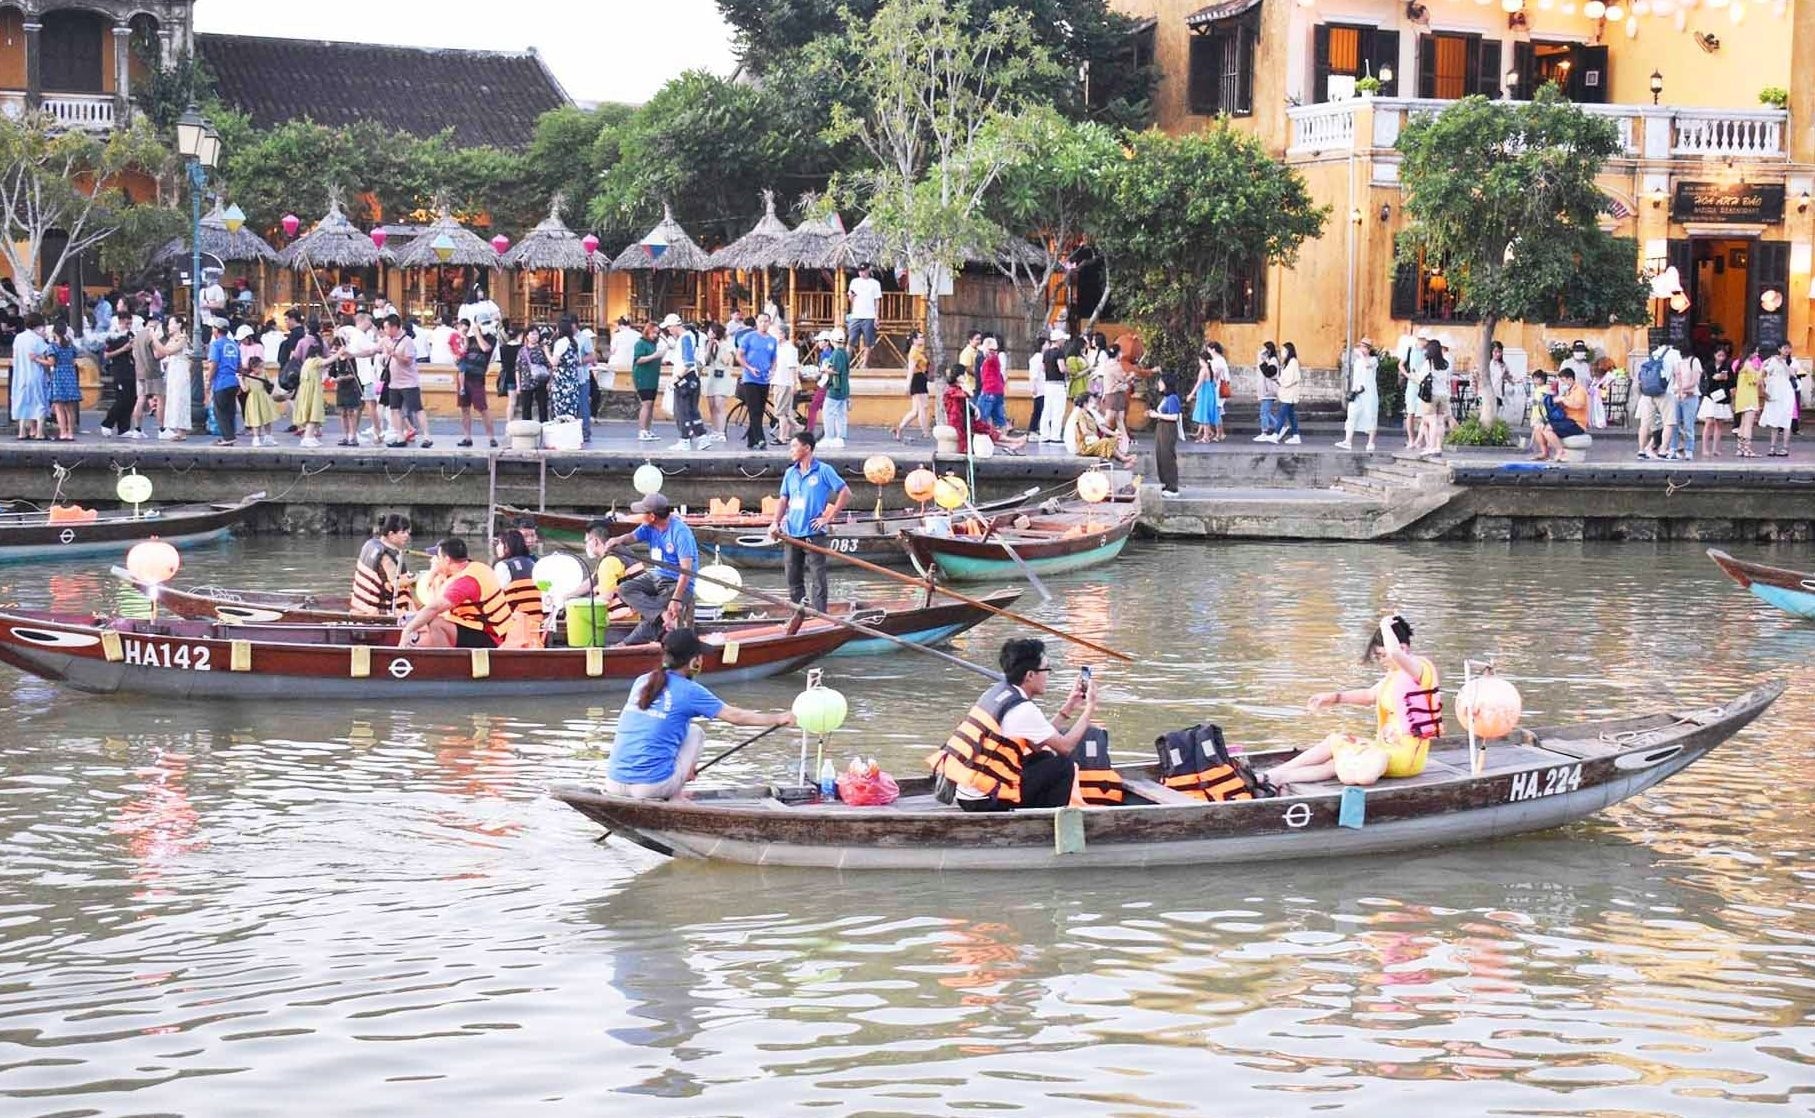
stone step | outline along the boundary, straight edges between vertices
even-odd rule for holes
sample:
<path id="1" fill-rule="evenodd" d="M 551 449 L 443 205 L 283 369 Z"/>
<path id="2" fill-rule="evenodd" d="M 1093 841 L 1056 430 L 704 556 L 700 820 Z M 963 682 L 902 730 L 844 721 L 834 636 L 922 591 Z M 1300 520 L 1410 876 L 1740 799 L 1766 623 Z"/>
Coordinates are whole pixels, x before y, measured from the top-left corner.
<path id="1" fill-rule="evenodd" d="M 1385 501 L 1390 499 L 1397 487 L 1390 482 L 1380 479 L 1363 476 L 1338 477 L 1332 488 L 1344 492 Z"/>

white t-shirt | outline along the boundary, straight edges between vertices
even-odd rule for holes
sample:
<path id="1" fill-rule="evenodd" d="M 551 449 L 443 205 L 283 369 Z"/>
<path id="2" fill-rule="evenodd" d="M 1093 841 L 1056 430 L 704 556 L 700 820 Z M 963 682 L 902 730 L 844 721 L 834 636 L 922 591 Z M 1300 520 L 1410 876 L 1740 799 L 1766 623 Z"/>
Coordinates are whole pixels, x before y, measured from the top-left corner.
<path id="1" fill-rule="evenodd" d="M 349 324 L 341 327 L 336 333 L 344 341 L 349 355 L 354 358 L 358 378 L 362 384 L 371 385 L 376 377 L 375 356 L 377 352 L 376 333 L 362 330 L 355 325 Z"/>
<path id="2" fill-rule="evenodd" d="M 279 350 L 286 336 L 282 331 L 267 331 L 261 336 L 260 341 L 266 355 L 266 361 L 268 365 L 276 361 Z"/>
<path id="3" fill-rule="evenodd" d="M 876 320 L 882 291 L 879 282 L 873 278 L 865 278 L 860 276 L 850 281 L 849 292 L 851 303 L 851 318 Z"/>
<path id="4" fill-rule="evenodd" d="M 628 372 L 632 371 L 635 347 L 640 337 L 638 332 L 628 327 L 621 327 L 613 333 L 610 345 L 609 361 L 611 368 L 617 371 Z"/>
<path id="5" fill-rule="evenodd" d="M 501 310 L 495 302 L 487 297 L 461 307 L 462 315 L 467 316 L 475 326 L 482 326 L 487 323 L 498 324 L 501 320 Z"/>
<path id="6" fill-rule="evenodd" d="M 457 363 L 452 348 L 452 341 L 457 332 L 453 327 L 443 324 L 437 326 L 429 333 L 430 349 L 428 360 L 433 364 L 451 365 Z M 423 334 L 419 331 L 417 336 L 419 340 Z"/>
<path id="7" fill-rule="evenodd" d="M 791 342 L 778 339 L 776 358 L 771 374 L 770 387 L 793 387 L 799 382 L 799 353 Z"/>

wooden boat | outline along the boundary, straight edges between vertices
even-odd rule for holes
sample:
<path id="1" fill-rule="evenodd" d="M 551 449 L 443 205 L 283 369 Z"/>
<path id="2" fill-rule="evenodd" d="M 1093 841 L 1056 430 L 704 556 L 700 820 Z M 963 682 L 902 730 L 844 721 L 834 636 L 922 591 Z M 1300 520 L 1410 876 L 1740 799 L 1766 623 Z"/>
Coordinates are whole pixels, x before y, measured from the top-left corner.
<path id="1" fill-rule="evenodd" d="M 1815 575 L 1740 560 L 1718 549 L 1708 549 L 1708 555 L 1727 575 L 1762 601 L 1803 619 L 1815 620 Z"/>
<path id="2" fill-rule="evenodd" d="M 1215 864 L 1383 853 L 1485 840 L 1569 824 L 1631 797 L 1685 768 L 1758 717 L 1786 688 L 1775 681 L 1708 709 L 1517 731 L 1514 741 L 1489 744 L 1482 774 L 1471 775 L 1465 741 L 1446 737 L 1434 743 L 1422 775 L 1384 781 L 1366 790 L 1361 827 L 1338 823 L 1344 788 L 1334 783 L 1294 785 L 1286 797 L 1215 804 L 1191 800 L 1159 784 L 1154 766 L 1122 767 L 1131 794 L 1122 806 L 969 814 L 934 800 L 928 777 L 901 779 L 902 799 L 883 808 L 800 802 L 777 786 L 695 790 L 685 801 L 643 801 L 612 797 L 592 788 L 558 787 L 551 794 L 613 832 L 661 854 L 738 863 L 840 869 L 1001 870 Z"/>
<path id="3" fill-rule="evenodd" d="M 398 648 L 396 627 L 241 626 L 209 621 L 106 618 L 42 611 L 0 612 L 0 660 L 27 672 L 94 693 L 130 693 L 213 699 L 431 698 L 576 694 L 616 696 L 621 684 L 659 665 L 661 652 L 655 643 L 608 649 L 493 650 Z M 708 634 L 704 674 L 718 682 L 737 682 L 787 673 L 826 655 L 850 639 L 853 631 L 830 622 L 808 622 L 791 635 L 780 625 L 761 625 Z"/>
<path id="4" fill-rule="evenodd" d="M 1138 508 L 1129 504 L 1095 505 L 1073 504 L 1058 512 L 1005 512 L 989 518 L 985 531 L 936 532 L 911 528 L 900 533 L 904 548 L 917 569 L 954 582 L 1021 578 L 1021 566 L 1010 556 L 1009 547 L 1036 574 L 1052 574 L 1082 569 L 1111 561 L 1122 551 L 1135 525 Z"/>
<path id="5" fill-rule="evenodd" d="M 163 585 L 154 588 L 117 565 L 111 573 L 176 617 L 227 622 L 238 625 L 303 625 L 366 626 L 393 629 L 398 625 L 394 615 L 359 615 L 348 612 L 346 596 L 316 596 L 303 591 L 253 591 L 204 586 L 182 588 Z M 865 625 L 916 644 L 938 646 L 988 619 L 989 611 L 965 603 L 937 598 L 929 605 L 914 597 L 884 599 L 855 599 L 828 602 L 828 612 L 836 616 L 863 615 Z M 792 618 L 792 611 L 758 605 L 751 610 L 697 623 L 696 628 L 705 633 L 783 622 Z M 894 651 L 898 646 L 884 639 L 857 635 L 828 655 L 835 656 L 871 655 Z M 979 599 L 998 609 L 1008 609 L 1022 592 L 1018 589 L 1000 591 Z"/>
<path id="6" fill-rule="evenodd" d="M 154 537 L 178 547 L 190 547 L 221 540 L 258 505 L 265 495 L 261 491 L 234 502 L 189 504 L 148 508 L 135 516 L 131 509 L 92 513 L 87 510 L 71 511 L 69 507 L 0 514 L 0 562 L 117 554 L 121 547 Z"/>

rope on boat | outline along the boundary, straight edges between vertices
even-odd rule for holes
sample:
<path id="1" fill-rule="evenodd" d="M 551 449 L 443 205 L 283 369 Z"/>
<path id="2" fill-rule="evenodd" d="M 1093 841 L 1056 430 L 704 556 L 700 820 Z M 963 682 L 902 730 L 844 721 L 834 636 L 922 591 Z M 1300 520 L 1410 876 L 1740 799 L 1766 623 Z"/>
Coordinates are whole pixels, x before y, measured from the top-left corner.
<path id="1" fill-rule="evenodd" d="M 1665 480 L 1666 497 L 1671 497 L 1678 491 L 1689 487 L 1693 482 L 1693 478 L 1680 483 L 1676 482 L 1673 475 L 1668 475 Z"/>
<path id="2" fill-rule="evenodd" d="M 392 476 L 388 461 L 384 467 L 384 473 L 389 483 L 396 485 L 405 480 L 415 472 L 416 467 L 415 463 L 411 463 L 410 465 L 402 475 Z"/>
<path id="3" fill-rule="evenodd" d="M 444 464 L 438 467 L 438 472 L 444 481 L 449 482 L 457 481 L 462 476 L 469 471 L 467 466 L 462 465 L 458 472 L 449 477 Z"/>
<path id="4" fill-rule="evenodd" d="M 553 475 L 558 481 L 565 481 L 581 471 L 581 466 L 577 465 L 564 474 L 557 469 L 550 468 L 549 473 Z"/>
<path id="5" fill-rule="evenodd" d="M 51 502 L 53 506 L 59 503 L 62 497 L 61 489 L 65 481 L 72 473 L 72 469 L 54 461 L 52 467 L 54 486 Z"/>
<path id="6" fill-rule="evenodd" d="M 756 472 L 752 473 L 745 467 L 741 465 L 737 467 L 739 474 L 748 480 L 753 480 L 762 478 L 768 475 L 769 468 L 766 464 L 758 468 Z"/>
<path id="7" fill-rule="evenodd" d="M 1698 710 L 1677 714 L 1670 726 L 1618 732 L 1604 732 L 1599 735 L 1599 740 L 1611 744 L 1626 746 L 1637 744 L 1645 739 L 1655 737 L 1685 725 L 1702 727 L 1719 720 L 1725 713 L 1724 707 L 1710 706 Z"/>

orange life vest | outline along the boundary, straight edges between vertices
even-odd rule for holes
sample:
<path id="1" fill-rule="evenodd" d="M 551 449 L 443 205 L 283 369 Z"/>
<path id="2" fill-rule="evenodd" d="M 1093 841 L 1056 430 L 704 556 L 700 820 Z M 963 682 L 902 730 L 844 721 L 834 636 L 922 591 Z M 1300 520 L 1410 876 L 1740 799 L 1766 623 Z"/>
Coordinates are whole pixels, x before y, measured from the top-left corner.
<path id="1" fill-rule="evenodd" d="M 1089 805 L 1119 805 L 1125 802 L 1125 790 L 1122 775 L 1112 767 L 1107 731 L 1092 726 L 1085 734 L 1074 754 L 1077 764 L 1074 806 Z"/>
<path id="2" fill-rule="evenodd" d="M 1185 730 L 1170 732 L 1157 738 L 1155 743 L 1160 762 L 1161 782 L 1166 787 L 1200 800 L 1219 802 L 1254 799 L 1254 793 L 1246 776 L 1221 745 L 1219 729 L 1208 724 Z"/>
<path id="3" fill-rule="evenodd" d="M 373 615 L 407 611 L 411 606 L 408 595 L 385 569 L 384 560 L 388 555 L 398 573 L 403 573 L 402 555 L 384 542 L 381 538 L 375 537 L 364 542 L 356 562 L 349 612 L 365 615 Z"/>
<path id="4" fill-rule="evenodd" d="M 1021 778 L 1026 759 L 1037 747 L 1022 739 L 1011 737 L 1002 730 L 1002 721 L 1012 709 L 1030 700 L 1015 686 L 1002 681 L 981 695 L 942 748 L 928 759 L 933 771 L 958 785 L 1008 805 L 1019 805 Z"/>
<path id="5" fill-rule="evenodd" d="M 537 586 L 532 576 L 535 560 L 528 556 L 513 556 L 502 560 L 499 565 L 504 567 L 509 577 L 500 584 L 505 603 L 513 612 L 528 619 L 535 626 L 541 626 L 545 618 L 542 592 Z"/>
<path id="6" fill-rule="evenodd" d="M 462 602 L 448 611 L 448 617 L 455 624 L 466 628 L 485 631 L 495 642 L 513 616 L 510 607 L 506 604 L 503 592 L 492 569 L 482 563 L 469 561 L 463 568 L 452 573 L 443 585 L 463 577 L 470 577 L 478 584 L 481 595 L 479 602 Z"/>

